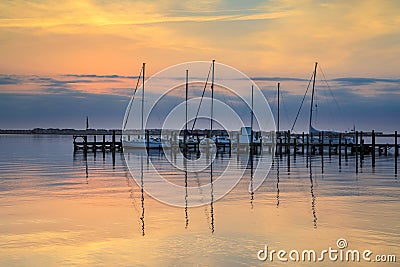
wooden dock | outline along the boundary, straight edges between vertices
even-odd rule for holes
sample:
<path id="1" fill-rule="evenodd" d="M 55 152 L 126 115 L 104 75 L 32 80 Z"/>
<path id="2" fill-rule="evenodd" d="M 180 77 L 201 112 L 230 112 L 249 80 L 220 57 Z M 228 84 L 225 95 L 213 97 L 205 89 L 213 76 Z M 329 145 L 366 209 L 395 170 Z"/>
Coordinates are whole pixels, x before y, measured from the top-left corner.
<path id="1" fill-rule="evenodd" d="M 280 157 L 291 157 L 296 158 L 296 155 L 307 155 L 307 157 L 314 155 L 320 156 L 322 160 L 327 155 L 337 155 L 340 168 L 343 157 L 346 161 L 350 156 L 355 158 L 356 169 L 356 173 L 358 173 L 359 166 L 362 167 L 364 158 L 367 155 L 371 157 L 371 164 L 374 169 L 377 156 L 391 156 L 394 160 L 394 171 L 397 178 L 399 150 L 400 146 L 398 142 L 399 137 L 397 131 L 392 134 L 376 133 L 375 131 L 367 132 L 363 132 L 345 133 L 339 134 L 338 142 L 333 143 L 323 132 L 313 136 L 305 133 L 295 134 L 286 131 L 274 133 L 275 137 L 275 142 L 262 142 L 250 144 L 227 143 L 221 144 L 216 144 L 218 148 L 217 153 L 222 153 L 234 151 L 238 154 L 242 153 L 246 151 L 252 154 L 267 153 Z M 116 134 L 114 130 L 111 135 L 73 135 L 74 156 L 77 151 L 83 151 L 86 156 L 88 151 L 96 155 L 96 151 L 101 151 L 104 157 L 106 152 L 112 152 L 113 158 L 113 163 L 115 163 L 115 156 L 116 152 L 122 153 L 123 149 L 122 134 Z M 178 136 L 171 135 L 169 138 L 172 146 L 171 151 L 175 153 L 179 150 L 184 153 L 200 152 L 200 141 L 185 144 L 178 141 Z M 354 142 L 347 142 L 346 137 L 353 137 Z M 150 132 L 146 130 L 146 138 L 150 139 Z"/>
<path id="2" fill-rule="evenodd" d="M 278 132 L 276 140 L 276 154 L 299 153 L 303 154 L 305 153 L 314 154 L 318 153 L 322 154 L 326 152 L 339 154 L 341 152 L 353 154 L 357 152 L 361 154 L 374 154 L 378 151 L 379 155 L 383 154 L 387 155 L 389 150 L 393 148 L 393 154 L 398 156 L 399 153 L 398 134 L 396 130 L 394 134 L 375 133 L 375 131 L 367 132 L 357 131 L 353 133 L 342 133 L 337 136 L 337 143 L 333 143 L 323 131 L 317 135 L 311 135 L 303 133 L 301 134 L 293 134 L 288 131 L 283 132 Z M 380 138 L 392 139 L 392 142 L 377 142 Z M 348 142 L 347 138 L 353 138 L 354 142 Z M 369 138 L 371 142 L 366 142 L 365 138 Z"/>
<path id="3" fill-rule="evenodd" d="M 309 154 L 313 155 L 318 154 L 337 154 L 346 156 L 348 155 L 359 154 L 360 156 L 369 155 L 373 155 L 373 162 L 376 155 L 388 155 L 390 151 L 397 158 L 399 154 L 399 150 L 400 146 L 398 142 L 399 137 L 397 131 L 392 134 L 376 133 L 375 131 L 367 132 L 358 131 L 349 133 L 341 133 L 336 138 L 338 142 L 332 142 L 329 138 L 329 134 L 321 132 L 317 135 L 310 135 L 305 133 L 295 134 L 289 131 L 275 133 L 276 141 L 272 143 L 262 142 L 242 144 L 237 142 L 233 143 L 215 143 L 218 149 L 223 151 L 227 150 L 236 149 L 237 151 L 251 148 L 255 151 L 261 152 L 267 148 L 269 152 L 273 152 L 278 155 L 289 154 Z M 111 135 L 73 135 L 74 152 L 81 150 L 86 151 L 123 151 L 122 133 L 117 135 L 114 130 Z M 178 141 L 178 135 L 173 134 L 168 138 L 173 149 L 179 149 L 189 151 L 198 151 L 200 148 L 200 135 L 197 136 L 197 141 L 188 143 Z M 147 130 L 145 134 L 147 141 L 153 134 Z M 379 141 L 383 138 L 387 139 L 385 142 Z M 348 142 L 351 137 L 354 141 Z M 254 133 L 256 137 L 260 133 Z M 393 142 L 387 142 L 390 138 Z"/>
<path id="4" fill-rule="evenodd" d="M 339 166 L 341 166 L 343 154 L 345 159 L 347 159 L 349 155 L 354 156 L 356 160 L 356 173 L 358 173 L 358 168 L 362 163 L 365 156 L 370 154 L 372 167 L 374 168 L 376 164 L 376 156 L 389 155 L 389 150 L 391 150 L 391 154 L 394 158 L 394 168 L 395 174 L 397 177 L 398 169 L 399 145 L 398 140 L 399 136 L 397 131 L 392 134 L 376 133 L 374 130 L 370 132 L 357 131 L 353 133 L 339 134 L 338 143 L 325 142 L 324 136 L 324 132 L 319 133 L 316 140 L 307 134 L 291 134 L 290 131 L 277 133 L 277 141 L 275 153 L 281 157 L 285 154 L 290 157 L 291 153 L 294 157 L 298 154 L 316 155 L 317 153 L 323 159 L 324 154 L 328 153 L 330 157 L 333 154 L 338 155 Z M 342 138 L 347 136 L 354 137 L 354 142 L 350 143 L 346 142 L 342 143 Z M 385 138 L 386 142 L 379 142 L 383 138 Z M 365 141 L 366 138 L 370 139 L 370 143 Z M 387 142 L 390 138 L 393 142 Z M 285 141 L 289 139 L 289 143 Z M 297 140 L 301 140 L 300 144 Z M 310 142 L 312 140 L 315 142 Z"/>
<path id="5" fill-rule="evenodd" d="M 96 152 L 97 150 L 105 152 L 108 151 L 114 152 L 117 151 L 123 151 L 122 139 L 122 135 L 118 135 L 121 137 L 117 142 L 116 138 L 116 134 L 114 130 L 111 135 L 111 140 L 107 140 L 110 138 L 110 135 L 104 135 L 106 134 L 100 136 L 96 135 L 73 135 L 73 140 L 74 152 L 81 150 L 85 152 L 91 151 Z"/>

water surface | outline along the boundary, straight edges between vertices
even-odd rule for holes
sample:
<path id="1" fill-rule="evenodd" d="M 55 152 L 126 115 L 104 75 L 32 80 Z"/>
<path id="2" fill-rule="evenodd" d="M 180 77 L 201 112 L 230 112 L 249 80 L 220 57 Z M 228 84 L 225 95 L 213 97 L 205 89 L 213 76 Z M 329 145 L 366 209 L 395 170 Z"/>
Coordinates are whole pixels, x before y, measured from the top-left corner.
<path id="1" fill-rule="evenodd" d="M 308 249 L 321 250 L 336 246 L 338 238 L 346 238 L 349 248 L 361 250 L 369 249 L 376 254 L 394 254 L 400 257 L 400 198 L 399 185 L 394 168 L 394 156 L 381 156 L 377 158 L 375 168 L 371 168 L 371 159 L 368 155 L 358 166 L 356 174 L 356 159 L 352 156 L 343 159 L 339 168 L 338 155 L 314 156 L 308 158 L 303 155 L 275 157 L 271 171 L 261 187 L 253 193 L 248 191 L 252 171 L 247 160 L 228 155 L 218 156 L 214 164 L 216 174 L 224 169 L 229 159 L 236 162 L 235 171 L 244 171 L 244 177 L 228 195 L 217 201 L 208 204 L 213 192 L 204 191 L 205 206 L 192 208 L 176 207 L 162 203 L 148 196 L 136 183 L 126 167 L 123 154 L 101 153 L 91 154 L 73 153 L 72 138 L 68 136 L 15 136 L 0 136 L 0 266 L 252 266 L 256 265 L 277 266 L 284 264 L 278 261 L 262 262 L 257 259 L 257 252 L 267 244 L 271 249 L 298 250 Z M 164 167 L 165 175 L 178 184 L 184 184 L 184 174 L 172 168 Z M 196 176 L 188 175 L 188 186 L 209 182 L 209 173 L 205 172 Z M 151 155 L 151 163 L 167 166 L 162 154 L 155 153 Z M 347 263 L 351 266 L 396 266 L 396 263 L 361 263 Z M 345 262 L 332 262 L 326 260 L 322 266 L 344 266 Z M 294 266 L 322 265 L 319 263 L 305 263 L 295 262 Z M 150 177 L 144 160 L 143 178 Z M 182 195 L 190 204 L 191 196 Z M 268 168 L 259 164 L 257 168 Z"/>

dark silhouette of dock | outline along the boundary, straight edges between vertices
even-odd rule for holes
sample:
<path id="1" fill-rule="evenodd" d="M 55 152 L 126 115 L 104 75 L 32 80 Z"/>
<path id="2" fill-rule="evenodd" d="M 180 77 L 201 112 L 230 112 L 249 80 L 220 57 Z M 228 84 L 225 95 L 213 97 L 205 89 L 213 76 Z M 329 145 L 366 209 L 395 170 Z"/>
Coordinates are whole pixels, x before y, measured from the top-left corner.
<path id="1" fill-rule="evenodd" d="M 371 154 L 374 158 L 377 152 L 380 155 L 388 155 L 388 151 L 392 149 L 395 157 L 398 157 L 399 153 L 399 147 L 398 140 L 399 136 L 397 130 L 393 134 L 377 133 L 373 130 L 370 132 L 357 131 L 350 133 L 340 133 L 335 136 L 331 136 L 327 133 L 321 132 L 317 135 L 301 133 L 303 134 L 294 134 L 289 131 L 281 132 L 277 132 L 276 145 L 276 154 L 302 154 L 306 153 L 311 154 L 322 154 L 326 153 L 331 154 L 345 154 L 345 157 L 348 153 L 353 154 L 358 153 L 362 156 L 363 155 Z M 379 142 L 383 138 L 394 140 L 391 142 Z M 371 142 L 366 142 L 365 138 L 369 138 Z"/>
<path id="2" fill-rule="evenodd" d="M 114 152 L 123 150 L 122 140 L 122 136 L 123 135 L 119 134 L 120 139 L 117 141 L 117 135 L 115 130 L 113 130 L 111 136 L 111 140 L 107 140 L 106 134 L 99 136 L 97 134 L 91 135 L 86 134 L 82 135 L 73 135 L 73 140 L 74 152 L 81 150 L 85 152 L 91 151 L 95 152 L 98 150 L 105 152 L 106 151 L 110 151 Z M 98 137 L 102 137 L 99 140 Z"/>

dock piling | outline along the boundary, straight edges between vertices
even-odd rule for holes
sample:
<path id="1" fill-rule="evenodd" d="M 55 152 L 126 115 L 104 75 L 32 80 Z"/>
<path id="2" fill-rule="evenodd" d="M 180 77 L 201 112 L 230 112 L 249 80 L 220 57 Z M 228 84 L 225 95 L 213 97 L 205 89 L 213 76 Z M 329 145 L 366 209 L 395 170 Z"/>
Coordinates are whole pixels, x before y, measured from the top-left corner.
<path id="1" fill-rule="evenodd" d="M 394 135 L 395 139 L 395 175 L 397 178 L 398 166 L 398 154 L 399 156 L 398 147 L 399 149 L 398 144 L 398 134 L 396 130 Z"/>
<path id="2" fill-rule="evenodd" d="M 321 136 L 320 151 L 319 150 L 321 156 L 322 154 L 323 156 L 324 142 L 324 132 L 322 131 L 320 136 Z"/>
<path id="3" fill-rule="evenodd" d="M 375 144 L 376 146 L 375 141 L 375 132 L 376 131 L 372 130 L 372 142 L 371 140 L 372 146 L 371 154 L 372 156 L 372 166 L 374 169 L 375 165 Z"/>
<path id="4" fill-rule="evenodd" d="M 355 150 L 354 148 L 355 152 L 355 156 L 356 170 L 356 174 L 358 174 L 358 131 L 356 131 L 356 137 Z"/>
<path id="5" fill-rule="evenodd" d="M 341 165 L 341 158 L 342 150 L 341 152 L 342 139 L 342 135 L 340 132 L 339 137 L 338 149 L 338 153 L 339 157 L 338 155 L 339 161 L 339 168 Z"/>
<path id="6" fill-rule="evenodd" d="M 360 134 L 360 157 L 361 163 L 364 158 L 364 142 L 363 135 L 363 131 L 361 131 Z"/>

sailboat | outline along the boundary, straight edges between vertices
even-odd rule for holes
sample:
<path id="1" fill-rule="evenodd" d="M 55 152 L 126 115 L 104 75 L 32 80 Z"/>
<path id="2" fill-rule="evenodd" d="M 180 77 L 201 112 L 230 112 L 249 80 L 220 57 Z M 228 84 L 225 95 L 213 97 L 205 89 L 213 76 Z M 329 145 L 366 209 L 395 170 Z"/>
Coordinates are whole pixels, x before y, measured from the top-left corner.
<path id="1" fill-rule="evenodd" d="M 310 142 L 319 143 L 322 141 L 318 138 L 323 134 L 323 141 L 322 139 L 323 144 L 337 144 L 342 143 L 353 144 L 354 142 L 354 137 L 346 136 L 341 136 L 341 133 L 333 131 L 327 131 L 317 130 L 317 129 L 313 127 L 312 123 L 313 113 L 314 98 L 315 88 L 315 83 L 316 79 L 318 62 L 315 62 L 313 77 L 312 90 L 310 107 L 309 122 L 309 130 Z"/>
<path id="2" fill-rule="evenodd" d="M 213 120 L 214 106 L 213 108 L 214 102 L 214 82 L 215 64 L 215 60 L 212 60 L 211 71 L 212 71 L 211 82 L 211 110 L 210 127 L 209 138 L 204 138 L 200 140 L 200 148 L 205 149 L 217 149 L 219 148 L 215 145 L 219 143 L 224 146 L 224 147 L 229 144 L 230 144 L 230 140 L 229 137 L 223 136 L 212 136 L 213 132 Z M 207 84 L 208 79 L 207 77 L 206 86 Z M 192 128 L 193 130 L 194 125 L 194 123 Z M 199 107 L 200 109 L 200 104 Z"/>
<path id="3" fill-rule="evenodd" d="M 145 134 L 144 125 L 144 110 L 145 88 L 145 64 L 144 62 L 141 70 L 142 78 L 142 87 L 141 110 L 141 134 L 136 138 L 131 139 L 129 134 L 123 141 L 124 148 L 139 148 L 143 149 L 147 148 L 150 149 L 154 149 L 171 148 L 171 145 L 168 140 L 161 140 L 161 138 L 156 137 L 152 137 L 146 138 Z M 129 115 L 130 107 L 129 105 L 129 110 L 126 119 L 124 123 L 124 127 L 125 129 Z M 136 88 L 132 97 L 132 101 L 129 104 L 132 105 L 137 88 Z M 139 77 L 140 80 L 140 74 Z"/>
<path id="4" fill-rule="evenodd" d="M 180 148 L 186 151 L 192 150 L 196 150 L 196 146 L 198 145 L 199 141 L 194 138 L 194 136 L 189 136 L 188 125 L 188 100 L 189 80 L 189 70 L 186 70 L 186 74 L 185 93 L 185 129 L 183 135 L 183 137 L 181 136 L 178 137 L 179 143 Z M 192 131 L 190 132 L 193 132 L 193 128 Z"/>

